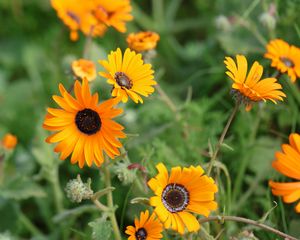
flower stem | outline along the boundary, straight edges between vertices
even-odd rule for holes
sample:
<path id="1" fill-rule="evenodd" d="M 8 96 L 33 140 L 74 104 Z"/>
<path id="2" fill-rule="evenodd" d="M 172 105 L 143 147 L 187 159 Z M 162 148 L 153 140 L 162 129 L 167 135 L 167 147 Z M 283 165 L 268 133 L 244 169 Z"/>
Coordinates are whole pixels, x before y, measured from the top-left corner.
<path id="1" fill-rule="evenodd" d="M 170 98 L 166 93 L 161 87 L 158 83 L 156 86 L 155 84 L 155 87 L 161 98 L 171 110 L 173 112 L 176 114 L 176 120 L 178 117 L 178 110 L 176 106 Z"/>
<path id="2" fill-rule="evenodd" d="M 53 179 L 50 180 L 52 184 L 56 209 L 58 213 L 62 212 L 63 208 L 63 196 L 62 191 L 60 187 L 59 178 L 58 170 L 58 166 L 56 166 L 56 168 L 53 173 Z"/>
<path id="3" fill-rule="evenodd" d="M 20 213 L 19 215 L 19 219 L 24 226 L 26 227 L 28 231 L 30 231 L 33 236 L 39 236 L 43 235 L 42 233 L 31 221 L 24 213 Z"/>
<path id="4" fill-rule="evenodd" d="M 260 228 L 273 233 L 287 240 L 297 240 L 297 238 L 293 237 L 282 232 L 269 226 L 259 222 L 250 219 L 234 216 L 211 216 L 213 217 L 208 217 L 200 219 L 199 222 L 200 224 L 203 223 L 207 222 L 218 221 L 222 223 L 224 221 L 231 221 L 244 223 L 248 224 L 253 225 Z"/>
<path id="5" fill-rule="evenodd" d="M 220 137 L 210 161 L 207 173 L 208 177 L 211 173 L 212 169 L 217 157 L 219 151 L 221 146 L 223 143 L 224 139 L 235 116 L 239 108 L 240 104 L 241 103 L 237 102 L 232 112 Z"/>
<path id="6" fill-rule="evenodd" d="M 107 194 L 107 204 L 109 209 L 111 209 L 112 210 L 108 212 L 109 214 L 109 218 L 110 218 L 114 234 L 116 240 L 122 240 L 118 224 L 116 219 L 115 212 L 114 208 L 112 191 L 109 191 Z M 111 187 L 111 178 L 109 170 L 107 165 L 108 161 L 106 161 L 106 162 L 103 166 L 104 174 L 104 178 L 106 187 L 109 188 Z M 105 156 L 106 160 L 108 160 L 106 154 Z"/>

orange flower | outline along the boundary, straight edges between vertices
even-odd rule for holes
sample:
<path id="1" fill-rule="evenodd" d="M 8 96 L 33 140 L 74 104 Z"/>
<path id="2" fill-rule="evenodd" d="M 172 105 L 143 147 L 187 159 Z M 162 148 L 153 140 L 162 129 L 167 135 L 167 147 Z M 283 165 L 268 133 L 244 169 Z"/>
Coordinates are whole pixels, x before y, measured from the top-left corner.
<path id="1" fill-rule="evenodd" d="M 126 28 L 125 23 L 127 21 L 131 21 L 133 18 L 131 14 L 130 13 L 132 9 L 132 8 L 130 4 L 130 0 L 95 0 L 93 1 L 94 5 L 94 8 L 93 13 L 100 23 L 103 23 L 107 25 L 107 26 L 111 26 L 121 32 L 126 32 Z"/>
<path id="2" fill-rule="evenodd" d="M 276 39 L 271 41 L 270 41 L 266 47 L 267 48 L 267 52 L 265 53 L 264 57 L 269 59 L 272 61 L 271 66 L 276 68 L 282 73 L 288 72 L 287 73 L 290 78 L 291 78 L 292 82 L 295 82 L 297 77 L 300 77 L 300 49 L 292 45 L 290 45 L 286 42 L 280 39 Z"/>
<path id="3" fill-rule="evenodd" d="M 196 213 L 208 217 L 211 211 L 217 209 L 217 202 L 215 202 L 215 194 L 219 189 L 212 178 L 205 175 L 203 169 L 199 166 L 182 167 L 178 166 L 172 168 L 170 174 L 169 174 L 163 162 L 156 165 L 158 174 L 147 182 L 149 186 L 156 195 L 150 198 L 150 205 L 155 207 L 154 211 L 163 224 L 166 229 L 171 228 L 181 234 L 184 234 L 185 228 L 190 232 L 196 232 L 200 229 L 200 225 L 196 217 L 191 213 Z"/>
<path id="4" fill-rule="evenodd" d="M 158 240 L 162 238 L 163 237 L 161 233 L 163 231 L 163 227 L 161 223 L 156 217 L 156 215 L 152 213 L 152 214 L 149 218 L 149 212 L 147 209 L 145 212 L 141 212 L 140 215 L 140 219 L 135 218 L 135 226 L 127 226 L 125 233 L 129 235 L 128 240 Z"/>
<path id="5" fill-rule="evenodd" d="M 233 92 L 238 101 L 243 102 L 246 106 L 246 110 L 248 111 L 251 109 L 254 102 L 257 102 L 269 100 L 276 104 L 276 100 L 280 100 L 283 101 L 283 97 L 287 96 L 281 91 L 282 87 L 278 82 L 276 78 L 269 78 L 261 79 L 263 71 L 263 67 L 256 61 L 255 61 L 250 70 L 248 76 L 247 74 L 248 66 L 246 57 L 242 55 L 236 55 L 237 65 L 231 57 L 226 57 L 224 62 L 228 70 L 226 73 L 234 82 L 232 85 Z"/>
<path id="6" fill-rule="evenodd" d="M 72 62 L 72 69 L 74 73 L 76 76 L 82 78 L 80 79 L 87 78 L 88 81 L 93 81 L 96 77 L 96 68 L 95 64 L 91 61 L 84 59 L 80 59 Z"/>
<path id="7" fill-rule="evenodd" d="M 120 155 L 119 149 L 122 145 L 118 138 L 125 138 L 126 136 L 123 132 L 124 127 L 112 120 L 115 117 L 122 113 L 122 109 L 115 109 L 116 100 L 112 99 L 108 100 L 100 104 L 98 102 L 98 93 L 91 95 L 87 79 L 84 78 L 81 85 L 79 81 L 75 81 L 74 88 L 75 98 L 68 93 L 61 83 L 59 89 L 62 97 L 53 95 L 54 101 L 61 107 L 60 109 L 52 108 L 47 109 L 48 113 L 45 118 L 43 127 L 48 130 L 57 132 L 47 138 L 45 142 L 52 143 L 58 143 L 54 150 L 56 152 L 61 152 L 60 158 L 64 160 L 71 155 L 71 163 L 74 164 L 78 162 L 80 169 L 86 164 L 90 167 L 94 163 L 99 167 L 104 162 L 103 151 L 112 159 L 116 156 Z"/>
<path id="8" fill-rule="evenodd" d="M 4 148 L 7 149 L 14 149 L 18 141 L 16 136 L 9 133 L 7 134 L 5 134 L 1 142 Z"/>
<path id="9" fill-rule="evenodd" d="M 92 1 L 81 0 L 77 0 L 76 3 L 72 0 L 51 0 L 51 4 L 53 8 L 57 11 L 58 17 L 71 29 L 70 35 L 70 39 L 74 41 L 78 40 L 78 31 L 81 30 L 85 35 L 98 36 L 102 36 L 106 30 L 106 26 L 103 24 L 99 24 L 97 20 L 92 13 L 92 8 L 93 6 Z"/>
<path id="10" fill-rule="evenodd" d="M 300 135 L 295 133 L 289 135 L 289 144 L 282 144 L 282 152 L 276 152 L 275 155 L 276 160 L 272 162 L 272 167 L 282 174 L 293 179 L 300 180 Z M 283 201 L 286 203 L 290 203 L 295 202 L 300 199 L 300 182 L 291 182 L 285 183 L 273 182 L 272 180 L 268 183 L 272 189 L 272 192 L 274 195 L 283 197 Z M 300 213 L 300 203 L 299 201 L 295 207 L 296 212 Z"/>
<path id="11" fill-rule="evenodd" d="M 160 38 L 158 34 L 154 32 L 148 31 L 147 32 L 143 32 L 133 33 L 129 34 L 126 40 L 130 49 L 140 52 L 150 50 L 156 48 L 157 42 L 158 42 Z"/>

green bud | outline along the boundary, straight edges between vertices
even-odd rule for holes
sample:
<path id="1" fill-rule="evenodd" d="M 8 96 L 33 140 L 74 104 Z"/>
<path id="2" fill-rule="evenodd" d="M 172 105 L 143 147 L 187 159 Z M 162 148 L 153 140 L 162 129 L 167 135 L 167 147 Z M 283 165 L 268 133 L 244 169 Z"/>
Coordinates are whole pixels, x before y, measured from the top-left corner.
<path id="1" fill-rule="evenodd" d="M 274 16 L 268 12 L 265 12 L 260 15 L 259 20 L 262 24 L 264 26 L 268 28 L 269 29 L 274 29 L 276 26 L 276 20 L 275 16 Z"/>
<path id="2" fill-rule="evenodd" d="M 215 20 L 215 24 L 216 28 L 221 30 L 225 32 L 227 32 L 231 30 L 232 29 L 232 25 L 229 20 L 228 17 L 227 17 L 223 15 L 218 15 L 220 16 L 217 16 Z"/>
<path id="3" fill-rule="evenodd" d="M 93 194 L 93 192 L 90 187 L 91 182 L 90 179 L 89 179 L 87 183 L 83 183 L 81 179 L 79 173 L 77 176 L 77 179 L 73 179 L 68 182 L 65 188 L 66 193 L 68 198 L 73 202 L 75 202 L 80 203 L 82 200 L 91 198 Z"/>
<path id="4" fill-rule="evenodd" d="M 131 164 L 130 163 L 123 161 L 118 161 L 114 167 L 114 171 L 117 175 L 118 179 L 122 182 L 123 185 L 128 185 L 132 183 L 135 180 L 136 176 L 136 169 L 130 169 L 127 167 Z"/>

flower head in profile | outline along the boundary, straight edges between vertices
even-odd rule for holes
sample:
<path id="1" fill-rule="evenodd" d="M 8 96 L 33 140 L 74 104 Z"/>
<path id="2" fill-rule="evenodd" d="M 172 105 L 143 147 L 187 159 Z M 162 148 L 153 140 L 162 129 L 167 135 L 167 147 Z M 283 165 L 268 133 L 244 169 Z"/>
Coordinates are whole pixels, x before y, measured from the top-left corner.
<path id="1" fill-rule="evenodd" d="M 70 28 L 70 38 L 73 42 L 79 39 L 78 31 L 82 31 L 85 35 L 98 36 L 102 36 L 106 30 L 107 27 L 103 24 L 99 24 L 98 21 L 92 13 L 93 6 L 92 1 L 81 0 L 77 0 L 76 3 L 72 0 L 51 0 L 51 5 L 56 11 L 58 16 L 64 23 L 64 24 Z"/>
<path id="2" fill-rule="evenodd" d="M 131 14 L 131 12 L 132 8 L 130 4 L 130 0 L 94 0 L 93 2 L 94 6 L 93 9 L 93 13 L 94 15 L 101 24 L 105 24 L 105 25 L 114 27 L 118 31 L 123 33 L 126 32 L 126 21 L 130 21 L 134 18 Z"/>
<path id="3" fill-rule="evenodd" d="M 128 47 L 122 57 L 122 51 L 118 48 L 116 51 L 112 51 L 108 56 L 108 61 L 104 60 L 100 60 L 99 63 L 105 68 L 106 72 L 100 72 L 100 75 L 106 78 L 109 84 L 113 85 L 112 96 L 116 97 L 124 102 L 127 102 L 129 97 L 136 103 L 140 102 L 143 103 L 143 99 L 140 95 L 147 97 L 154 92 L 153 86 L 157 83 L 153 80 L 154 78 L 151 64 L 144 64 L 141 54 L 137 54 L 133 51 L 131 51 Z"/>
<path id="4" fill-rule="evenodd" d="M 91 95 L 87 79 L 83 78 L 82 84 L 77 80 L 74 86 L 75 98 L 68 93 L 61 83 L 59 89 L 62 96 L 53 96 L 54 101 L 60 106 L 60 109 L 52 108 L 47 109 L 48 113 L 45 118 L 43 126 L 45 129 L 58 132 L 50 136 L 45 140 L 49 143 L 58 143 L 53 151 L 61 153 L 60 158 L 64 160 L 71 155 L 71 164 L 77 163 L 81 169 L 85 163 L 90 167 L 93 162 L 99 167 L 103 162 L 103 151 L 111 158 L 120 155 L 119 149 L 122 145 L 117 138 L 124 138 L 123 127 L 111 119 L 122 113 L 122 109 L 118 109 L 114 108 L 115 104 L 115 99 L 110 99 L 98 105 L 98 93 Z"/>
<path id="5" fill-rule="evenodd" d="M 269 100 L 276 104 L 276 100 L 280 100 L 283 101 L 283 99 L 286 95 L 281 91 L 282 87 L 278 82 L 276 78 L 269 78 L 261 79 L 263 72 L 263 68 L 256 60 L 247 75 L 248 66 L 246 57 L 242 55 L 236 55 L 237 65 L 231 57 L 226 57 L 224 61 L 225 65 L 228 70 L 226 73 L 234 82 L 232 85 L 233 92 L 238 101 L 243 102 L 246 106 L 246 110 L 248 111 L 251 109 L 254 102 L 257 102 Z"/>
<path id="6" fill-rule="evenodd" d="M 298 203 L 296 204 L 295 209 L 296 212 L 300 213 L 300 200 L 299 202 L 300 196 L 300 135 L 295 133 L 291 133 L 289 137 L 289 144 L 282 144 L 282 152 L 275 152 L 275 161 L 273 161 L 272 166 L 273 168 L 282 174 L 293 179 L 299 180 L 298 182 L 291 182 L 285 183 L 270 181 L 269 184 L 271 188 L 274 195 L 282 197 L 285 203 L 291 203 L 298 201 Z"/>
<path id="7" fill-rule="evenodd" d="M 84 59 L 80 59 L 72 62 L 72 68 L 74 75 L 82 79 L 86 77 L 88 81 L 93 81 L 96 77 L 96 67 L 94 63 L 92 61 Z"/>
<path id="8" fill-rule="evenodd" d="M 270 41 L 266 47 L 267 48 L 267 52 L 265 53 L 264 57 L 269 59 L 273 62 L 271 62 L 271 66 L 276 68 L 277 69 L 282 73 L 287 73 L 290 78 L 291 78 L 292 82 L 295 82 L 297 77 L 300 77 L 300 50 L 297 46 L 290 45 L 286 42 L 280 39 L 277 39 Z"/>
<path id="9" fill-rule="evenodd" d="M 200 226 L 196 218 L 192 213 L 202 214 L 200 215 L 208 216 L 212 210 L 216 210 L 218 204 L 214 201 L 215 197 L 214 196 L 218 189 L 214 181 L 211 177 L 204 175 L 204 170 L 199 166 L 195 167 L 191 166 L 188 168 L 175 167 L 171 169 L 171 173 L 169 174 L 164 164 L 159 163 L 156 167 L 159 173 L 153 178 L 148 181 L 148 185 L 152 189 L 156 196 L 150 197 L 150 205 L 155 207 L 154 211 L 163 224 L 165 228 L 171 228 L 181 234 L 185 233 L 185 228 L 190 232 L 195 232 L 199 230 Z"/>
<path id="10" fill-rule="evenodd" d="M 1 143 L 1 144 L 5 149 L 10 150 L 10 149 L 14 149 L 18 141 L 17 137 L 15 135 L 8 133 L 6 134 L 5 134 L 0 143 Z"/>
<path id="11" fill-rule="evenodd" d="M 156 218 L 155 214 L 152 214 L 149 218 L 149 212 L 147 209 L 145 212 L 141 212 L 140 215 L 140 219 L 135 219 L 135 226 L 127 226 L 125 233 L 129 235 L 128 240 L 158 240 L 162 238 L 163 237 L 161 233 L 163 229 L 163 227 L 160 221 Z"/>
<path id="12" fill-rule="evenodd" d="M 143 32 L 133 33 L 129 34 L 126 40 L 128 44 L 129 48 L 137 52 L 141 52 L 151 50 L 156 48 L 157 42 L 158 42 L 160 38 L 158 34 L 154 32 L 148 31 L 147 32 Z"/>

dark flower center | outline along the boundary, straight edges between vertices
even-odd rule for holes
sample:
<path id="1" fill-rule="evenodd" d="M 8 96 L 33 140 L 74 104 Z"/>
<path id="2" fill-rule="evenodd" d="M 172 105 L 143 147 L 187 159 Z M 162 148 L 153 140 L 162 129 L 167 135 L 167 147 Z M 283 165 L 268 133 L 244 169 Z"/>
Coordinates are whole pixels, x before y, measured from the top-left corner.
<path id="1" fill-rule="evenodd" d="M 294 67 L 294 65 L 293 61 L 288 58 L 284 57 L 280 57 L 280 59 L 286 66 L 286 67 L 290 68 Z"/>
<path id="2" fill-rule="evenodd" d="M 119 86 L 124 87 L 127 89 L 131 89 L 133 85 L 131 80 L 130 79 L 125 73 L 121 72 L 116 72 L 114 77 Z"/>
<path id="3" fill-rule="evenodd" d="M 163 205 L 167 208 L 167 210 L 173 213 L 182 211 L 185 209 L 189 202 L 189 193 L 185 187 L 179 184 L 173 183 L 167 185 L 164 189 L 162 193 L 162 201 Z"/>
<path id="4" fill-rule="evenodd" d="M 91 109 L 87 108 L 85 109 L 80 111 L 76 114 L 75 121 L 77 128 L 83 133 L 90 135 L 94 134 L 100 130 L 101 126 L 101 120 L 98 113 Z"/>
<path id="5" fill-rule="evenodd" d="M 137 240 L 146 240 L 147 236 L 147 231 L 143 228 L 139 228 L 137 232 L 135 234 Z"/>

